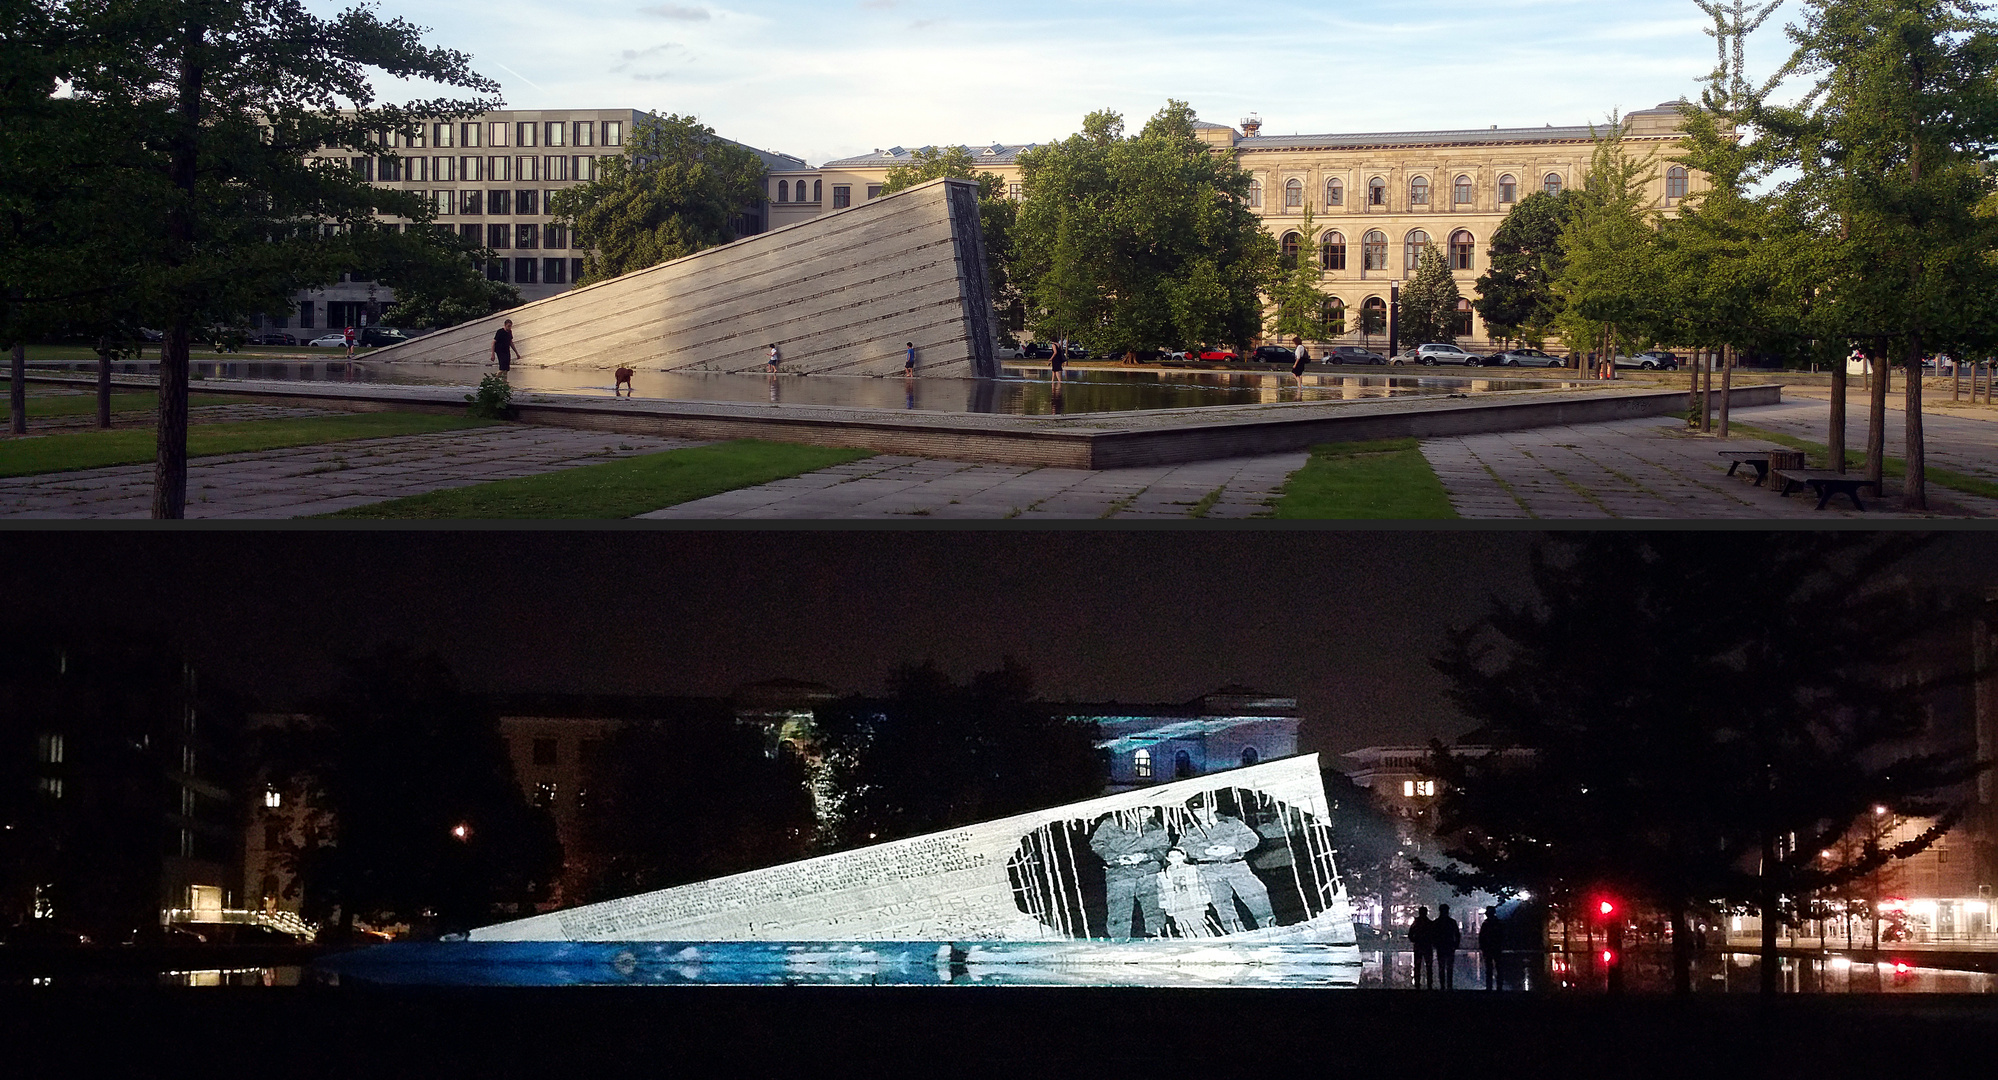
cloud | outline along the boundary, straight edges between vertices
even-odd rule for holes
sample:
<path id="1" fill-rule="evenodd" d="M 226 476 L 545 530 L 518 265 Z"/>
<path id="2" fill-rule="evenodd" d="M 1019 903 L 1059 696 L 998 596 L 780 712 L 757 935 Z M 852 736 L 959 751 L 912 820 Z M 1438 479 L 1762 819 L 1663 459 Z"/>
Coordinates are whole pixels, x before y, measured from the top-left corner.
<path id="1" fill-rule="evenodd" d="M 611 73 L 621 73 L 632 67 L 634 63 L 649 60 L 684 48 L 681 44 L 669 42 L 643 49 L 621 51 L 619 57 L 622 62 L 606 70 Z"/>
<path id="2" fill-rule="evenodd" d="M 941 19 L 923 19 L 912 21 L 909 25 L 909 29 L 914 30 L 921 30 L 945 24 L 947 20 Z"/>
<path id="3" fill-rule="evenodd" d="M 638 9 L 639 13 L 679 21 L 708 21 L 711 17 L 710 13 L 705 7 L 689 7 L 671 4 L 662 4 Z"/>

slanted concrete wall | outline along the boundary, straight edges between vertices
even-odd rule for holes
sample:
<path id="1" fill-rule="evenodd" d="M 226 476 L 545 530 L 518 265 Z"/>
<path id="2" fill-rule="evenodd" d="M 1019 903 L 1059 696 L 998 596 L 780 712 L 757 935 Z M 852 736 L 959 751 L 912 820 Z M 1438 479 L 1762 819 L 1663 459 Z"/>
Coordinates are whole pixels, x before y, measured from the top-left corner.
<path id="1" fill-rule="evenodd" d="M 835 212 L 526 305 L 377 352 L 370 359 L 428 363 L 484 363 L 502 320 L 511 319 L 524 364 L 736 372 L 762 371 L 770 342 L 778 345 L 783 370 L 808 373 L 887 374 L 902 372 L 907 342 L 916 343 L 920 376 L 996 376 L 989 286 L 986 277 L 974 182 L 937 180 Z"/>

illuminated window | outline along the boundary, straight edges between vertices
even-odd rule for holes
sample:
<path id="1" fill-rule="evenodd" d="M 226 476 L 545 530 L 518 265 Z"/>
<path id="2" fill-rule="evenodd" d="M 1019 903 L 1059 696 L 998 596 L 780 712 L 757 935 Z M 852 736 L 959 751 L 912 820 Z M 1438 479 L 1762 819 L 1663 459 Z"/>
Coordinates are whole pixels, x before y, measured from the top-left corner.
<path id="1" fill-rule="evenodd" d="M 539 807 L 553 807 L 557 796 L 557 784 L 553 781 L 543 781 L 536 784 L 534 799 L 534 804 Z"/>
<path id="2" fill-rule="evenodd" d="M 38 761 L 47 764 L 60 764 L 64 761 L 63 738 L 60 733 L 46 733 L 39 736 L 38 743 Z"/>
<path id="3" fill-rule="evenodd" d="M 280 808 L 282 804 L 282 795 L 276 788 L 267 788 L 264 794 L 264 807 L 273 809 Z"/>
<path id="4" fill-rule="evenodd" d="M 1515 177 L 1510 174 L 1500 176 L 1498 183 L 1498 201 L 1502 204 L 1510 204 L 1517 201 L 1517 183 Z"/>
<path id="5" fill-rule="evenodd" d="M 1421 780 L 1419 781 L 1403 781 L 1403 793 L 1405 797 L 1433 796 L 1435 792 L 1435 780 Z"/>
<path id="6" fill-rule="evenodd" d="M 1135 752 L 1134 757 L 1135 776 L 1139 779 L 1148 779 L 1152 777 L 1152 762 L 1149 750 L 1145 749 L 1140 749 Z"/>
<path id="7" fill-rule="evenodd" d="M 59 800 L 63 795 L 64 788 L 62 779 L 53 777 L 43 777 L 38 779 L 38 789 L 43 796 Z"/>

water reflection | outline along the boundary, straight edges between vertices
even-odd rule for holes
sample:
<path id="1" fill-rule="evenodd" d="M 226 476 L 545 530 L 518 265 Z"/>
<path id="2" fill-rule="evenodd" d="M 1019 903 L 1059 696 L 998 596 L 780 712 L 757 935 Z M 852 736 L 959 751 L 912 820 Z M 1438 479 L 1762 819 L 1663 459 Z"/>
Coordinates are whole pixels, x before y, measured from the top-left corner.
<path id="1" fill-rule="evenodd" d="M 1844 956 L 1779 957 L 1779 987 L 1785 993 L 1998 993 L 1998 974 L 1921 966 L 1911 960 L 1856 961 Z M 1506 954 L 1498 969 L 1504 989 L 1552 992 L 1606 992 L 1608 971 L 1597 953 L 1587 951 Z M 1709 952 L 1695 957 L 1691 978 L 1695 993 L 1760 993 L 1761 965 L 1759 954 L 1744 952 Z M 1627 991 L 1637 993 L 1669 993 L 1673 987 L 1672 955 L 1663 950 L 1626 953 L 1624 983 Z M 1369 988 L 1414 989 L 1415 983 L 1412 952 L 1362 952 L 1361 986 Z M 1477 952 L 1458 952 L 1455 983 L 1458 990 L 1483 989 L 1486 966 Z"/>
<path id="2" fill-rule="evenodd" d="M 1576 385 L 1557 381 L 1429 375 L 1384 375 L 1308 374 L 1300 380 L 1281 372 L 1156 370 L 1069 370 L 1062 384 L 1052 383 L 1045 368 L 1006 366 L 998 380 L 901 378 L 830 375 L 635 372 L 630 390 L 633 397 L 691 401 L 780 403 L 930 411 L 1047 415 L 1313 401 L 1346 401 L 1385 397 L 1462 395 Z M 286 361 L 196 360 L 191 365 L 195 379 L 317 381 L 473 387 L 487 370 L 464 365 L 394 364 L 364 360 Z M 516 392 L 617 397 L 614 368 L 516 366 L 507 375 Z M 122 363 L 113 366 L 120 374 L 157 375 L 158 363 Z M 36 364 L 36 369 L 95 371 L 95 364 Z"/>

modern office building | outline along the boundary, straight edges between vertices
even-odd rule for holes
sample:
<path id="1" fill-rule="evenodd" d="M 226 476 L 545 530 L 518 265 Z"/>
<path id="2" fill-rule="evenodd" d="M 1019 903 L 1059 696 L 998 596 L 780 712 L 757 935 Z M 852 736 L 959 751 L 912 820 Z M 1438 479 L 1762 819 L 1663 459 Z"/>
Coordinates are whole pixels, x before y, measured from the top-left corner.
<path id="1" fill-rule="evenodd" d="M 1464 301 L 1459 307 L 1458 338 L 1463 344 L 1486 345 L 1490 337 L 1468 301 L 1476 297 L 1475 280 L 1486 268 L 1491 237 L 1512 207 L 1529 192 L 1571 189 L 1582 183 L 1603 124 L 1351 134 L 1264 134 L 1262 121 L 1252 115 L 1236 127 L 1199 121 L 1196 135 L 1219 152 L 1232 152 L 1251 177 L 1248 202 L 1287 255 L 1314 261 L 1321 271 L 1321 288 L 1346 315 L 1342 343 L 1359 343 L 1360 308 L 1387 309 L 1393 287 L 1411 278 L 1428 242 L 1447 259 Z M 913 151 L 894 147 L 809 168 L 771 169 L 766 195 L 774 224 L 784 224 L 879 195 L 890 169 L 913 161 Z M 1676 101 L 1622 116 L 1623 141 L 1633 155 L 1655 157 L 1647 202 L 1660 213 L 1671 215 L 1685 198 L 1704 189 L 1704 178 L 1669 160 L 1680 140 L 1681 118 Z M 1016 198 L 1023 191 L 1018 157 L 1035 144 L 997 144 L 966 148 L 982 169 L 999 175 Z"/>
<path id="2" fill-rule="evenodd" d="M 515 284 L 526 301 L 541 299 L 568 290 L 581 272 L 582 256 L 568 232 L 553 223 L 547 205 L 553 193 L 594 179 L 602 157 L 622 155 L 625 142 L 646 112 L 629 109 L 596 110 L 502 110 L 456 121 L 430 123 L 419 137 L 380 132 L 378 153 L 365 155 L 334 149 L 317 156 L 339 167 L 349 168 L 374 185 L 419 193 L 436 209 L 436 221 L 493 250 L 496 257 L 486 267 L 489 278 Z M 304 333 L 378 324 L 381 312 L 394 301 L 393 290 L 376 283 L 343 278 L 339 283 L 295 295 L 291 312 L 263 324 L 304 338 Z M 744 207 L 734 225 L 742 236 L 765 231 L 771 224 L 762 205 Z M 748 147 L 773 171 L 802 167 L 802 160 Z"/>

